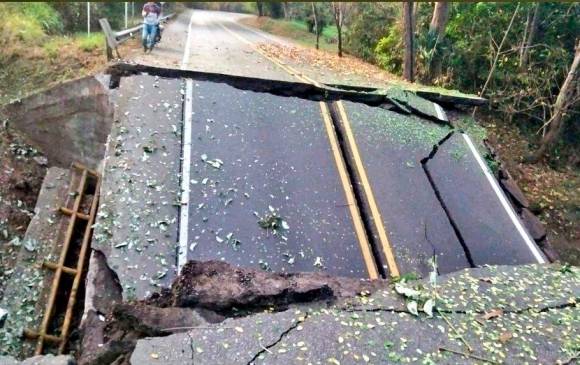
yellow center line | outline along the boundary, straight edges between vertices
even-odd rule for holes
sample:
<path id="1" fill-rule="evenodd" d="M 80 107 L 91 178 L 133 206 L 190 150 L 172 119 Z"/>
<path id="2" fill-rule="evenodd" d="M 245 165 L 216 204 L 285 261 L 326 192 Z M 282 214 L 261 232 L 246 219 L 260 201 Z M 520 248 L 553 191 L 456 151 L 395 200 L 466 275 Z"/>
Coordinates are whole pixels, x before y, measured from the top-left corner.
<path id="1" fill-rule="evenodd" d="M 378 233 L 380 242 L 387 261 L 387 265 L 391 276 L 396 277 L 400 276 L 400 272 L 396 262 L 394 252 L 387 235 L 386 230 L 363 163 L 342 101 L 337 101 L 337 105 L 345 130 L 348 143 L 352 152 L 357 171 L 365 194 L 367 198 L 375 226 Z M 370 276 L 376 275 L 376 264 L 371 264 L 372 258 L 369 242 L 363 229 L 362 221 L 346 171 L 345 163 L 339 150 L 337 138 L 332 124 L 328 107 L 324 102 L 320 102 L 321 110 L 331 145 L 332 150 L 349 206 L 363 255 Z M 221 24 L 221 27 L 291 75 L 303 82 L 308 83 L 321 87 L 320 83 L 300 73 L 289 66 L 285 65 L 278 60 L 257 47 L 251 42 Z"/>
<path id="2" fill-rule="evenodd" d="M 368 200 L 369 205 L 382 247 L 386 257 L 387 263 L 391 276 L 396 277 L 401 276 L 397 265 L 392 247 L 387 236 L 381 215 L 365 170 L 360 153 L 342 102 L 336 102 L 340 116 L 343 123 L 346 135 L 355 163 L 365 194 Z"/>
<path id="3" fill-rule="evenodd" d="M 329 109 L 327 103 L 319 102 L 324 122 L 339 175 L 346 197 L 347 204 L 352 218 L 356 234 L 367 270 L 370 278 L 373 279 L 378 279 L 378 271 L 374 261 L 362 220 L 347 173 L 345 163 L 339 149 L 337 137 L 332 123 Z"/>

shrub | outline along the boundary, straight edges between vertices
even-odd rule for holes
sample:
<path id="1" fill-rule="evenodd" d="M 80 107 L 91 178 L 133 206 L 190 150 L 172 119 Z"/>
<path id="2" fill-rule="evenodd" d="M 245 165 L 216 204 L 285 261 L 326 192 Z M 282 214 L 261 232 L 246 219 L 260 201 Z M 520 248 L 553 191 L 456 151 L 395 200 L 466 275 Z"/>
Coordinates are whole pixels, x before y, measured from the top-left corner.
<path id="1" fill-rule="evenodd" d="M 380 39 L 374 50 L 374 56 L 377 64 L 392 73 L 399 74 L 402 72 L 403 56 L 403 52 L 404 48 L 402 38 L 402 28 L 400 24 L 397 25 L 390 28 L 387 36 Z"/>
<path id="2" fill-rule="evenodd" d="M 90 35 L 82 34 L 77 35 L 75 38 L 77 44 L 80 49 L 86 52 L 91 52 L 96 49 L 103 47 L 105 40 L 103 33 L 94 33 Z"/>
<path id="3" fill-rule="evenodd" d="M 26 17 L 26 18 L 33 19 L 40 24 L 47 34 L 58 34 L 63 32 L 63 25 L 59 13 L 46 2 L 22 2 L 13 4 L 19 8 L 14 15 L 18 16 L 18 12 Z"/>

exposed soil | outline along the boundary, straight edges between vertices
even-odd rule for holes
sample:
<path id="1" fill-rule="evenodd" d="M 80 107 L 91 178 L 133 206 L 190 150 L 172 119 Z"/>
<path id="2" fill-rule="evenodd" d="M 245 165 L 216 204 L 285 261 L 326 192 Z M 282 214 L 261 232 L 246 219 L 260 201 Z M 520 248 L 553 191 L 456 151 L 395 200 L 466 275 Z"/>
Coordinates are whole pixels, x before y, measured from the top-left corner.
<path id="1" fill-rule="evenodd" d="M 37 198 L 46 170 L 44 157 L 40 155 L 38 151 L 26 144 L 20 136 L 9 131 L 4 127 L 0 127 L 0 259 L 0 299 L 2 298 L 5 284 L 9 279 L 27 227 L 32 217 Z"/>
<path id="2" fill-rule="evenodd" d="M 289 304 L 302 303 L 317 301 L 334 301 L 341 298 L 356 296 L 362 292 L 373 292 L 384 281 L 373 281 L 351 278 L 335 277 L 321 273 L 274 273 L 244 268 L 239 268 L 222 261 L 210 261 L 204 262 L 190 261 L 183 268 L 180 275 L 174 282 L 171 288 L 151 297 L 148 303 L 160 306 L 193 307 L 211 310 L 228 316 L 275 307 L 279 310 L 286 309 Z"/>
<path id="3" fill-rule="evenodd" d="M 95 306 L 100 308 L 99 313 L 90 311 L 86 320 L 79 363 L 84 365 L 109 363 L 126 364 L 139 338 L 155 336 L 167 336 L 173 333 L 186 331 L 191 328 L 221 322 L 229 317 L 238 317 L 264 310 L 275 311 L 286 310 L 289 305 L 318 302 L 324 305 L 345 298 L 352 298 L 363 292 L 366 296 L 388 284 L 387 280 L 372 281 L 331 276 L 319 273 L 276 274 L 254 269 L 239 268 L 220 261 L 208 261 L 204 262 L 190 261 L 183 268 L 180 276 L 175 279 L 171 288 L 155 294 L 148 299 L 140 302 L 120 303 L 117 298 Z M 97 290 L 104 293 L 104 289 L 113 278 L 110 274 L 110 270 L 102 266 Z M 109 287 L 114 292 L 115 285 Z M 107 308 L 107 312 L 100 312 Z"/>
<path id="4" fill-rule="evenodd" d="M 532 153 L 531 142 L 524 137 L 515 125 L 498 119 L 493 119 L 488 115 L 484 115 L 478 118 L 487 131 L 489 142 L 496 150 L 502 162 L 523 191 L 530 204 L 530 210 L 537 215 L 547 228 L 548 239 L 560 256 L 562 260 L 574 265 L 580 265 L 580 227 L 578 223 L 580 219 L 580 175 L 578 170 L 573 167 L 565 167 L 558 170 L 546 163 L 529 164 L 524 162 L 526 157 Z"/>

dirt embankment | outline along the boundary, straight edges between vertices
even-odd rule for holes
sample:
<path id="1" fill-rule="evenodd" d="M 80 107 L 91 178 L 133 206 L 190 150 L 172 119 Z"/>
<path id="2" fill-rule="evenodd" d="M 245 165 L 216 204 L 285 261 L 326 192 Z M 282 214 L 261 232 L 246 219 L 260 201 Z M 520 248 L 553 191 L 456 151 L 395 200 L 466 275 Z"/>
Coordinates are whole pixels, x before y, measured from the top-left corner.
<path id="1" fill-rule="evenodd" d="M 12 268 L 23 241 L 25 231 L 32 217 L 38 194 L 44 177 L 46 173 L 46 159 L 35 149 L 24 142 L 18 135 L 11 133 L 4 127 L 0 125 L 0 255 L 0 299 L 2 298 L 5 285 L 8 281 L 12 273 Z"/>

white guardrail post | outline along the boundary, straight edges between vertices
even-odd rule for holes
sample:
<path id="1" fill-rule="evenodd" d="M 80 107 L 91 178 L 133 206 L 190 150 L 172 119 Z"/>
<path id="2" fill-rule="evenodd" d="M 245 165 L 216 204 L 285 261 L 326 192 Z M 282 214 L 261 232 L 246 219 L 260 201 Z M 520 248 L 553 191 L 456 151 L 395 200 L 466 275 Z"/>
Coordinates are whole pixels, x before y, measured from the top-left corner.
<path id="1" fill-rule="evenodd" d="M 106 50 L 107 60 L 110 60 L 114 58 L 113 50 L 115 51 L 117 58 L 121 58 L 121 57 L 118 51 L 118 46 L 129 39 L 140 33 L 143 27 L 143 24 L 130 28 L 116 32 L 112 30 L 110 24 L 106 18 L 102 18 L 98 20 L 102 30 L 105 35 L 106 43 Z M 165 16 L 160 19 L 160 22 L 165 22 L 172 18 L 176 14 L 170 14 Z"/>

